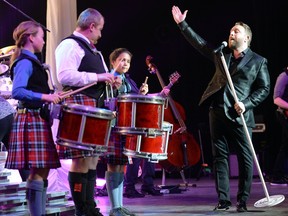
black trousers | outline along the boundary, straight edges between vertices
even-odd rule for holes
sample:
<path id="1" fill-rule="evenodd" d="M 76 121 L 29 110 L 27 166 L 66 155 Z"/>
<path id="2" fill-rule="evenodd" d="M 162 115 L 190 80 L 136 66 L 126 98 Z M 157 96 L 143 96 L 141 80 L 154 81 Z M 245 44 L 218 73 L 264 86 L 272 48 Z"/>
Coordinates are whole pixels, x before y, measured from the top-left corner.
<path id="1" fill-rule="evenodd" d="M 218 107 L 216 108 L 210 108 L 209 115 L 210 129 L 212 145 L 213 161 L 215 178 L 216 188 L 219 200 L 226 200 L 230 201 L 229 170 L 229 153 L 230 155 L 229 147 L 234 149 L 237 156 L 238 163 L 239 177 L 237 197 L 237 201 L 247 201 L 249 197 L 252 182 L 253 174 L 253 158 L 249 143 L 244 130 L 243 126 L 238 125 L 227 118 L 224 112 L 224 108 Z M 251 138 L 252 134 L 252 128 L 248 128 L 249 133 Z"/>
<path id="2" fill-rule="evenodd" d="M 273 170 L 273 175 L 280 178 L 287 174 L 286 170 L 285 169 L 285 162 L 287 161 L 288 149 L 288 120 L 287 118 L 282 112 L 276 111 L 276 117 L 281 126 L 281 144 L 278 152 L 276 158 Z"/>

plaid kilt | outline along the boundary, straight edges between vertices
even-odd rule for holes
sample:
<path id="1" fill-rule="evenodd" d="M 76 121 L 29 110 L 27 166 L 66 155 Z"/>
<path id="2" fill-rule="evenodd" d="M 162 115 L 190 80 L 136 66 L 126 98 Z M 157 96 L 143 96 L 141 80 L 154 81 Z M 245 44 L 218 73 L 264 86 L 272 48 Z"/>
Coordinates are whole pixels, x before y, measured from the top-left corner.
<path id="1" fill-rule="evenodd" d="M 109 141 L 108 150 L 107 154 L 105 156 L 101 157 L 106 163 L 114 165 L 126 165 L 128 162 L 128 158 L 127 156 L 123 154 L 124 147 L 126 142 L 126 137 L 125 135 L 121 135 L 114 132 L 113 131 L 113 127 L 112 129 Z"/>
<path id="2" fill-rule="evenodd" d="M 15 117 L 10 135 L 9 144 L 8 155 L 5 167 L 9 169 L 19 169 L 26 168 L 24 169 L 37 168 L 57 168 L 61 166 L 56 149 L 53 139 L 51 129 L 49 122 L 43 120 L 40 116 L 40 109 L 27 109 L 26 113 L 17 113 Z"/>
<path id="3" fill-rule="evenodd" d="M 58 154 L 60 159 L 72 159 L 79 158 L 92 157 L 96 157 L 100 155 L 92 151 L 80 150 L 81 149 L 71 148 L 66 146 L 60 145 L 57 144 L 57 148 Z M 82 94 L 78 94 L 74 95 L 65 99 L 64 98 L 63 104 L 80 104 L 80 105 L 96 107 L 97 105 L 97 100 L 95 99 Z"/>

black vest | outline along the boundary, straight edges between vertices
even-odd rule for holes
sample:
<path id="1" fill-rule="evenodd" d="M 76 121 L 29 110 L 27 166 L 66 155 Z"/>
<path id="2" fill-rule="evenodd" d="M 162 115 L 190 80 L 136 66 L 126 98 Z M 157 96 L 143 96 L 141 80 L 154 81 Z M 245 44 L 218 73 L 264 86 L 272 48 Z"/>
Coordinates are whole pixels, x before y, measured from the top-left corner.
<path id="1" fill-rule="evenodd" d="M 32 74 L 29 79 L 26 88 L 31 91 L 45 94 L 49 94 L 50 93 L 50 89 L 48 83 L 48 74 L 47 74 L 39 60 L 33 58 L 27 55 L 22 53 L 16 60 L 11 67 L 11 72 L 12 70 L 11 77 L 12 81 L 13 79 L 13 71 L 15 67 L 20 60 L 27 59 L 31 61 L 33 65 L 33 70 Z M 19 107 L 22 108 L 29 108 L 34 109 L 42 107 L 42 105 L 46 102 L 42 101 L 19 101 Z"/>
<path id="2" fill-rule="evenodd" d="M 92 72 L 99 74 L 106 73 L 101 57 L 99 53 L 93 51 L 89 44 L 83 39 L 74 35 L 72 35 L 64 39 L 74 39 L 85 52 L 85 54 L 78 69 L 79 72 L 84 71 Z M 90 97 L 98 100 L 105 90 L 105 88 L 106 84 L 104 82 L 100 82 L 96 84 L 98 85 L 94 85 L 80 92 L 80 93 Z M 70 86 L 74 90 L 79 89 L 79 87 Z"/>

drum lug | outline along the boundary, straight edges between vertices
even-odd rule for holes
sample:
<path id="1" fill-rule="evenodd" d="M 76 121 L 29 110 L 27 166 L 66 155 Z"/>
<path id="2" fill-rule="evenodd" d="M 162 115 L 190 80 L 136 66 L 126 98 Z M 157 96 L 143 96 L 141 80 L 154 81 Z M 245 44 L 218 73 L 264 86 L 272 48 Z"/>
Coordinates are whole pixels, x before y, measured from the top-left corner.
<path id="1" fill-rule="evenodd" d="M 147 131 L 147 137 L 153 138 L 151 137 L 156 137 L 156 135 L 160 135 L 158 134 L 160 133 L 158 131 L 160 130 L 154 130 L 156 129 L 150 128 L 148 128 Z M 155 132 L 158 132 L 159 133 L 157 133 Z"/>

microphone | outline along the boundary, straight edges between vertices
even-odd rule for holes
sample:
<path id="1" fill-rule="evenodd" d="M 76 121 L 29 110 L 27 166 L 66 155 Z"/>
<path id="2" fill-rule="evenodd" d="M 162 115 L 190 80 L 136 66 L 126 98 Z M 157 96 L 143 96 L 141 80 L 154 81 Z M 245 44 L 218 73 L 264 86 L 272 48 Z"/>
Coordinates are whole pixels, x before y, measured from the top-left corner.
<path id="1" fill-rule="evenodd" d="M 223 41 L 219 47 L 215 49 L 214 48 L 214 52 L 215 54 L 221 51 L 222 51 L 222 49 L 228 45 L 226 41 Z"/>

